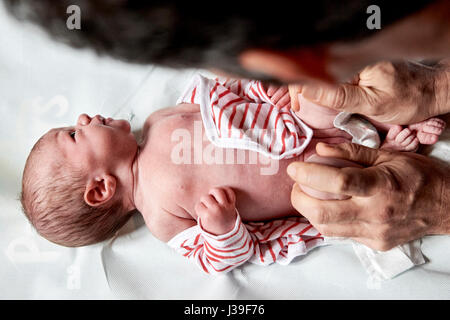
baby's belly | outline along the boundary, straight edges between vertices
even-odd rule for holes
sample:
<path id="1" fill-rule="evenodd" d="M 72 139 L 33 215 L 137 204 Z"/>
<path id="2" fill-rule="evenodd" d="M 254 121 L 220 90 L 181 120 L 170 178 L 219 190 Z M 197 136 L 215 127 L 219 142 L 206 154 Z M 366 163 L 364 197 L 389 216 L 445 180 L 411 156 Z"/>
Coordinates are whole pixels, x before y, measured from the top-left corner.
<path id="1" fill-rule="evenodd" d="M 294 181 L 287 175 L 286 170 L 288 164 L 294 161 L 303 161 L 303 155 L 292 159 L 284 160 L 271 160 L 270 164 L 237 164 L 227 167 L 226 165 L 218 166 L 206 166 L 200 169 L 202 178 L 206 183 L 201 187 L 193 187 L 194 193 L 189 205 L 190 211 L 196 219 L 194 207 L 196 203 L 203 194 L 207 194 L 210 189 L 214 187 L 231 187 L 236 195 L 236 206 L 243 221 L 263 221 L 283 217 L 297 215 L 296 210 L 291 206 L 290 195 Z"/>
<path id="2" fill-rule="evenodd" d="M 231 187 L 236 195 L 236 206 L 242 219 L 246 221 L 263 221 L 302 214 L 296 211 L 293 207 L 290 200 L 291 193 L 294 182 L 288 175 L 286 171 L 287 167 L 291 162 L 304 160 L 315 154 L 315 145 L 321 141 L 336 143 L 346 141 L 346 139 L 336 139 L 331 140 L 323 139 L 315 139 L 300 156 L 291 159 L 273 160 L 249 151 L 245 151 L 247 158 L 255 156 L 259 159 L 257 163 L 233 164 L 203 164 L 196 167 L 191 166 L 183 171 L 192 175 L 185 178 L 192 183 L 185 189 L 190 191 L 192 196 L 179 197 L 185 199 L 183 206 L 196 220 L 195 205 L 202 195 L 208 194 L 209 190 L 214 187 Z"/>

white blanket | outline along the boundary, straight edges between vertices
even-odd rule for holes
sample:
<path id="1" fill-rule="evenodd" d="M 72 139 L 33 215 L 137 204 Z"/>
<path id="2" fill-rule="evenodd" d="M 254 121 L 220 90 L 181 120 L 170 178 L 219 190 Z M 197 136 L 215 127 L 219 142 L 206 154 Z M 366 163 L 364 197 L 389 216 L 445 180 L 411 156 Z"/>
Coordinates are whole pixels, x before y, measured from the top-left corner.
<path id="1" fill-rule="evenodd" d="M 20 209 L 18 200 L 23 166 L 30 149 L 36 140 L 51 127 L 73 124 L 79 113 L 100 114 L 107 116 L 124 116 L 132 119 L 133 128 L 140 128 L 148 114 L 162 107 L 173 105 L 195 70 L 176 71 L 157 67 L 131 65 L 96 56 L 89 51 L 77 51 L 51 41 L 40 31 L 33 27 L 23 25 L 6 16 L 2 7 L 0 13 L 0 72 L 0 116 L 0 204 L 2 209 L 0 222 L 0 299 L 45 299 L 54 298 L 69 299 L 116 298 L 181 299 L 450 299 L 450 256 L 448 252 L 450 236 L 424 237 L 421 248 L 428 260 L 427 264 L 412 269 L 387 282 L 379 284 L 367 283 L 367 275 L 354 253 L 351 245 L 321 247 L 285 266 L 275 264 L 265 267 L 248 264 L 225 275 L 214 278 L 200 273 L 196 268 L 151 235 L 137 214 L 114 240 L 88 247 L 72 249 L 55 245 L 38 236 L 30 227 Z M 433 149 L 431 154 L 450 160 L 450 130 Z"/>

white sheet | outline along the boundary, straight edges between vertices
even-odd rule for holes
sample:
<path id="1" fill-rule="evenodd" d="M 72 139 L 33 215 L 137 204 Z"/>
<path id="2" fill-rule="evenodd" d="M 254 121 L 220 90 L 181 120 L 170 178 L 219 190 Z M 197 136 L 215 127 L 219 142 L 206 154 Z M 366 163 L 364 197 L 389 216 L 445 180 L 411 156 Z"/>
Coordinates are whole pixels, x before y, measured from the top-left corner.
<path id="1" fill-rule="evenodd" d="M 380 285 L 367 283 L 367 276 L 350 245 L 320 247 L 287 266 L 274 265 L 263 267 L 248 264 L 225 275 L 213 278 L 202 274 L 195 265 L 189 263 L 151 235 L 139 216 L 135 216 L 121 231 L 121 235 L 114 240 L 88 247 L 73 249 L 57 246 L 39 237 L 29 226 L 21 211 L 17 200 L 20 189 L 21 173 L 27 154 L 36 140 L 51 127 L 72 124 L 80 112 L 92 114 L 101 113 L 106 116 L 134 116 L 132 122 L 133 129 L 139 128 L 148 114 L 159 108 L 173 105 L 190 77 L 196 70 L 175 71 L 158 67 L 130 65 L 106 58 L 99 58 L 88 51 L 77 51 L 51 41 L 39 29 L 21 24 L 6 16 L 3 7 L 0 12 L 0 102 L 0 204 L 2 209 L 0 217 L 0 299 L 96 299 L 139 298 L 156 299 L 402 299 L 450 299 L 450 236 L 424 237 L 422 248 L 429 262 Z M 432 154 L 450 159 L 450 131 L 446 131 L 445 141 L 438 143 Z"/>

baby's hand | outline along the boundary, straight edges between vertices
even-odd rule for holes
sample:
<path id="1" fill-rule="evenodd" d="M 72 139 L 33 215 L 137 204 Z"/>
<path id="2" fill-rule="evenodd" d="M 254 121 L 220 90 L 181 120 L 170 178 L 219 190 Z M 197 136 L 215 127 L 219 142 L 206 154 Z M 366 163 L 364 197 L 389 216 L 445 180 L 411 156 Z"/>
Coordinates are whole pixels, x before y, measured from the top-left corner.
<path id="1" fill-rule="evenodd" d="M 290 98 L 289 91 L 287 86 L 281 86 L 269 85 L 266 91 L 267 94 L 271 101 L 278 109 L 279 110 L 286 107 L 288 109 L 290 109 Z"/>
<path id="2" fill-rule="evenodd" d="M 380 149 L 383 149 L 393 151 L 406 151 L 413 152 L 417 151 L 419 145 L 419 141 L 414 132 L 408 128 L 404 128 L 398 125 L 393 125 L 389 130 L 386 137 L 384 142 Z"/>
<path id="3" fill-rule="evenodd" d="M 446 127 L 446 123 L 442 119 L 436 118 L 431 118 L 424 121 L 417 123 L 409 125 L 408 128 L 413 131 L 415 131 L 418 139 L 421 144 L 434 144 L 438 141 L 440 136 Z"/>
<path id="4" fill-rule="evenodd" d="M 227 233 L 233 229 L 235 224 L 237 214 L 235 208 L 235 203 L 236 199 L 235 194 L 232 189 L 228 187 L 222 188 L 212 188 L 207 195 L 201 197 L 199 202 L 195 205 L 195 212 L 200 219 L 202 228 L 208 232 L 215 235 L 219 235 Z"/>

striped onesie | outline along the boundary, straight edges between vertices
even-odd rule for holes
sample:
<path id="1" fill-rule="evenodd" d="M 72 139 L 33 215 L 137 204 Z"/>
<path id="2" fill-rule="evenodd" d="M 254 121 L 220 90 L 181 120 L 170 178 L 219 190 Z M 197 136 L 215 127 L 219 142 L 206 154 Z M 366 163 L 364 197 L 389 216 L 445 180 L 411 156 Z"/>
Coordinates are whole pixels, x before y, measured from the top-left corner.
<path id="1" fill-rule="evenodd" d="M 271 102 L 260 82 L 245 80 L 211 80 L 197 74 L 177 103 L 194 103 L 200 105 L 201 114 L 207 137 L 216 146 L 224 148 L 238 148 L 260 152 L 269 157 L 276 159 L 290 158 L 301 154 L 311 140 L 313 131 L 308 127 L 290 110 L 277 109 Z M 297 256 L 306 254 L 310 249 L 325 244 L 324 239 L 320 234 L 305 218 L 298 216 L 274 220 L 267 222 L 257 222 L 242 223 L 238 212 L 234 228 L 226 234 L 215 236 L 203 229 L 200 220 L 196 226 L 189 228 L 178 234 L 169 241 L 168 245 L 197 264 L 205 273 L 214 274 L 227 272 L 246 262 L 262 265 L 267 265 L 275 262 L 284 265 L 288 264 Z"/>

